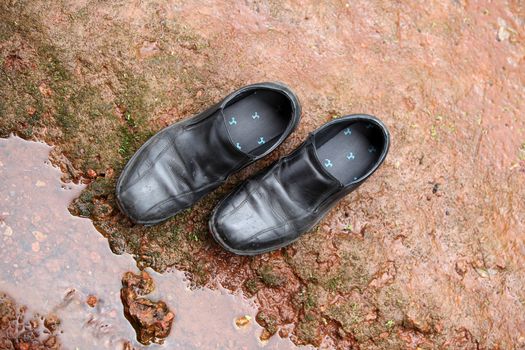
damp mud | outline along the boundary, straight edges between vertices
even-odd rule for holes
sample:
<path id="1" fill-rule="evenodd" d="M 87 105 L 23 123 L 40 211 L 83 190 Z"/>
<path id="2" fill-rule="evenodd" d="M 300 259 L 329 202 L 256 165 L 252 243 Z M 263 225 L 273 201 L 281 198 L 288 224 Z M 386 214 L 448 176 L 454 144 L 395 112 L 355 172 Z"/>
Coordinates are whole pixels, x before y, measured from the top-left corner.
<path id="1" fill-rule="evenodd" d="M 231 293 L 251 298 L 257 310 L 250 324 L 265 328 L 261 338 L 339 349 L 525 349 L 525 341 L 525 121 L 525 7 L 521 1 L 313 1 L 207 1 L 177 0 L 100 2 L 88 0 L 33 1 L 11 0 L 0 3 L 0 136 L 6 137 L 13 132 L 24 138 L 52 143 L 51 162 L 60 167 L 63 180 L 71 186 L 69 211 L 99 232 L 90 231 L 102 247 L 110 246 L 112 258 L 151 272 L 155 281 L 176 279 L 183 270 L 191 287 L 202 287 L 198 293 Z M 276 80 L 284 82 L 297 93 L 303 108 L 302 122 L 290 138 L 270 156 L 232 177 L 226 184 L 188 210 L 162 224 L 147 228 L 133 224 L 118 211 L 114 196 L 115 181 L 127 160 L 149 137 L 162 128 L 205 109 L 244 84 Z M 340 115 L 363 112 L 376 115 L 385 122 L 393 136 L 390 152 L 380 170 L 357 191 L 345 198 L 316 228 L 288 248 L 255 257 L 238 257 L 221 250 L 208 233 L 207 216 L 219 200 L 239 182 L 297 147 L 312 130 Z M 175 313 L 172 335 L 184 316 L 183 303 L 171 305 L 166 295 L 161 298 Z M 122 271 L 117 271 L 108 286 L 118 293 Z M 35 309 L 43 297 L 31 301 L 20 296 L 19 302 Z M 34 255 L 18 268 L 31 274 L 28 261 L 37 261 Z M 23 248 L 31 253 L 35 235 Z M 53 305 L 64 297 L 62 289 Z M 70 183 L 84 183 L 83 189 Z M 16 277 L 11 266 L 9 276 Z"/>
<path id="2" fill-rule="evenodd" d="M 0 244 L 2 254 L 0 261 L 0 290 L 8 296 L 0 297 L 0 349 L 59 349 L 146 349 L 137 339 L 133 328 L 125 317 L 121 296 L 122 276 L 129 271 L 139 273 L 130 254 L 116 255 L 112 253 L 106 239 L 94 228 L 90 220 L 72 216 L 66 208 L 71 200 L 79 195 L 85 186 L 60 182 L 61 171 L 50 164 L 48 158 L 49 146 L 12 137 L 0 140 Z M 149 299 L 163 302 L 176 316 L 168 336 L 163 345 L 153 344 L 146 348 L 223 349 L 263 348 L 278 349 L 296 348 L 291 342 L 276 338 L 267 343 L 260 342 L 259 337 L 263 329 L 253 321 L 239 328 L 235 321 L 240 318 L 255 319 L 256 309 L 254 304 L 240 295 L 234 296 L 220 288 L 215 290 L 192 288 L 183 273 L 175 270 L 166 272 L 162 275 L 147 269 L 155 286 L 144 295 Z M 12 322 L 6 322 L 6 316 L 12 315 Z M 49 325 L 54 318 L 55 327 Z"/>

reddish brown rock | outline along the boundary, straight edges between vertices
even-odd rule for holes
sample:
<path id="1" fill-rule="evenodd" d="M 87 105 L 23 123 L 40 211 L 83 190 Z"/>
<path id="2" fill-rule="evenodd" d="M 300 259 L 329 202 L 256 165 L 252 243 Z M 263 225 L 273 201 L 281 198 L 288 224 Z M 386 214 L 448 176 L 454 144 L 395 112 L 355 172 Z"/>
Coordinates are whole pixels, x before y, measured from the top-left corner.
<path id="1" fill-rule="evenodd" d="M 124 307 L 124 311 L 125 315 L 135 329 L 137 334 L 137 339 L 146 346 L 152 342 L 162 344 L 165 338 L 169 335 L 175 315 L 171 312 L 163 301 L 152 301 L 142 297 L 154 291 L 154 283 L 150 275 L 144 271 L 139 274 L 128 272 L 123 276 L 122 282 L 123 286 L 121 290 L 121 297 Z"/>
<path id="2" fill-rule="evenodd" d="M 108 178 L 112 178 L 114 175 L 114 169 L 112 168 L 107 168 L 105 172 L 105 177 Z"/>
<path id="3" fill-rule="evenodd" d="M 49 85 L 44 82 L 43 82 L 38 86 L 39 90 L 44 97 L 48 97 L 52 96 L 53 92 Z"/>
<path id="4" fill-rule="evenodd" d="M 0 292 L 0 349 L 13 350 L 21 350 L 25 349 L 30 350 L 57 350 L 62 347 L 57 336 L 59 330 L 60 320 L 55 316 L 49 316 L 45 318 L 43 325 L 38 314 L 31 314 L 25 306 L 17 305 L 15 301 L 5 294 Z"/>
<path id="5" fill-rule="evenodd" d="M 46 328 L 51 332 L 55 332 L 59 326 L 60 325 L 60 321 L 57 315 L 51 314 L 45 318 L 44 323 L 45 328 Z"/>
<path id="6" fill-rule="evenodd" d="M 33 116 L 37 112 L 36 108 L 35 108 L 32 106 L 28 106 L 26 109 L 26 111 L 29 116 Z"/>
<path id="7" fill-rule="evenodd" d="M 90 178 L 92 179 L 97 177 L 97 172 L 92 169 L 88 169 L 86 175 Z"/>
<path id="8" fill-rule="evenodd" d="M 96 296 L 90 295 L 87 298 L 86 303 L 91 307 L 95 307 L 98 301 Z"/>
<path id="9" fill-rule="evenodd" d="M 248 315 L 244 315 L 246 316 L 242 316 L 236 319 L 235 322 L 236 326 L 240 328 L 249 325 L 250 321 L 251 321 L 251 317 Z"/>

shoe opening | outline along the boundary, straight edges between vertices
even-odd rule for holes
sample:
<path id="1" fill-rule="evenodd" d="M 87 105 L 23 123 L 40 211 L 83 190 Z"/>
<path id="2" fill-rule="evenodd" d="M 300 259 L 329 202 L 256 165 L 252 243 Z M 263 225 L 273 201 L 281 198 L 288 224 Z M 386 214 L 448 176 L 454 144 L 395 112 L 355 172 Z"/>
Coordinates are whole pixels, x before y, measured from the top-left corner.
<path id="1" fill-rule="evenodd" d="M 225 107 L 223 112 L 226 125 L 232 141 L 235 146 L 242 152 L 256 156 L 262 155 L 279 141 L 293 119 L 293 111 L 292 102 L 286 94 L 275 90 L 267 89 L 259 89 L 255 91 L 251 90 L 246 93 L 239 96 Z"/>
<path id="2" fill-rule="evenodd" d="M 359 181 L 366 176 L 383 161 L 385 148 L 388 147 L 386 133 L 383 126 L 373 120 L 356 118 L 331 125 L 327 127 L 316 135 L 315 142 L 317 155 L 325 170 L 338 180 L 344 185 Z"/>

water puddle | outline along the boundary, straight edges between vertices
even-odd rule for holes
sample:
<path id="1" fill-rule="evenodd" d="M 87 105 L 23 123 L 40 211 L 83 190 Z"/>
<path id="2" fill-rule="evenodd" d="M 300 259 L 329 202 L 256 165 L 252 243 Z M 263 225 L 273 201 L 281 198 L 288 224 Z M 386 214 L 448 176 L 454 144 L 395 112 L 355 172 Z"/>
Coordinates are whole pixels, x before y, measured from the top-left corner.
<path id="1" fill-rule="evenodd" d="M 56 314 L 61 320 L 59 339 L 64 349 L 123 348 L 129 341 L 136 349 L 146 348 L 136 341 L 135 332 L 124 316 L 122 303 L 120 299 L 121 279 L 124 272 L 131 271 L 138 272 L 132 257 L 127 254 L 117 256 L 110 251 L 107 241 L 93 226 L 90 220 L 74 217 L 68 212 L 67 205 L 82 191 L 83 185 L 65 184 L 60 181 L 61 172 L 49 164 L 48 155 L 51 148 L 45 144 L 25 141 L 16 136 L 0 140 L 0 234 L 0 291 L 9 294 L 19 305 L 26 305 L 31 312 L 43 315 Z M 295 347 L 290 340 L 274 336 L 264 345 L 258 339 L 262 329 L 255 321 L 256 308 L 252 302 L 238 295 L 232 295 L 225 290 L 191 289 L 183 273 L 173 270 L 161 275 L 148 269 L 156 284 L 156 291 L 146 297 L 155 300 L 162 299 L 176 315 L 171 332 L 163 345 L 149 345 L 150 349 L 173 348 L 196 349 L 251 349 L 255 348 L 276 349 L 290 349 Z M 253 318 L 246 327 L 237 328 L 234 320 L 245 315 Z"/>

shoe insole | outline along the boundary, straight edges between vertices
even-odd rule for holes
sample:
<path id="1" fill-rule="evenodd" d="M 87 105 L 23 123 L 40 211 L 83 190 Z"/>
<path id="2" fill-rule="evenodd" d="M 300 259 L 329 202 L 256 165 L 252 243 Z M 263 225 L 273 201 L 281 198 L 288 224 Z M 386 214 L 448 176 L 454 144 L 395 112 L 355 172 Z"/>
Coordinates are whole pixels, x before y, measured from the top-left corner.
<path id="1" fill-rule="evenodd" d="M 333 131 L 327 141 L 317 147 L 317 154 L 319 159 L 327 171 L 345 185 L 357 180 L 366 174 L 376 163 L 381 153 L 383 147 L 382 134 L 378 127 L 370 123 L 358 121 L 341 127 Z"/>
<path id="2" fill-rule="evenodd" d="M 224 109 L 224 115 L 230 136 L 235 146 L 244 153 L 248 153 L 254 155 L 262 154 L 276 142 L 285 130 L 289 122 L 291 115 L 291 108 L 289 100 L 283 94 L 268 90 L 257 91 L 235 102 Z"/>

